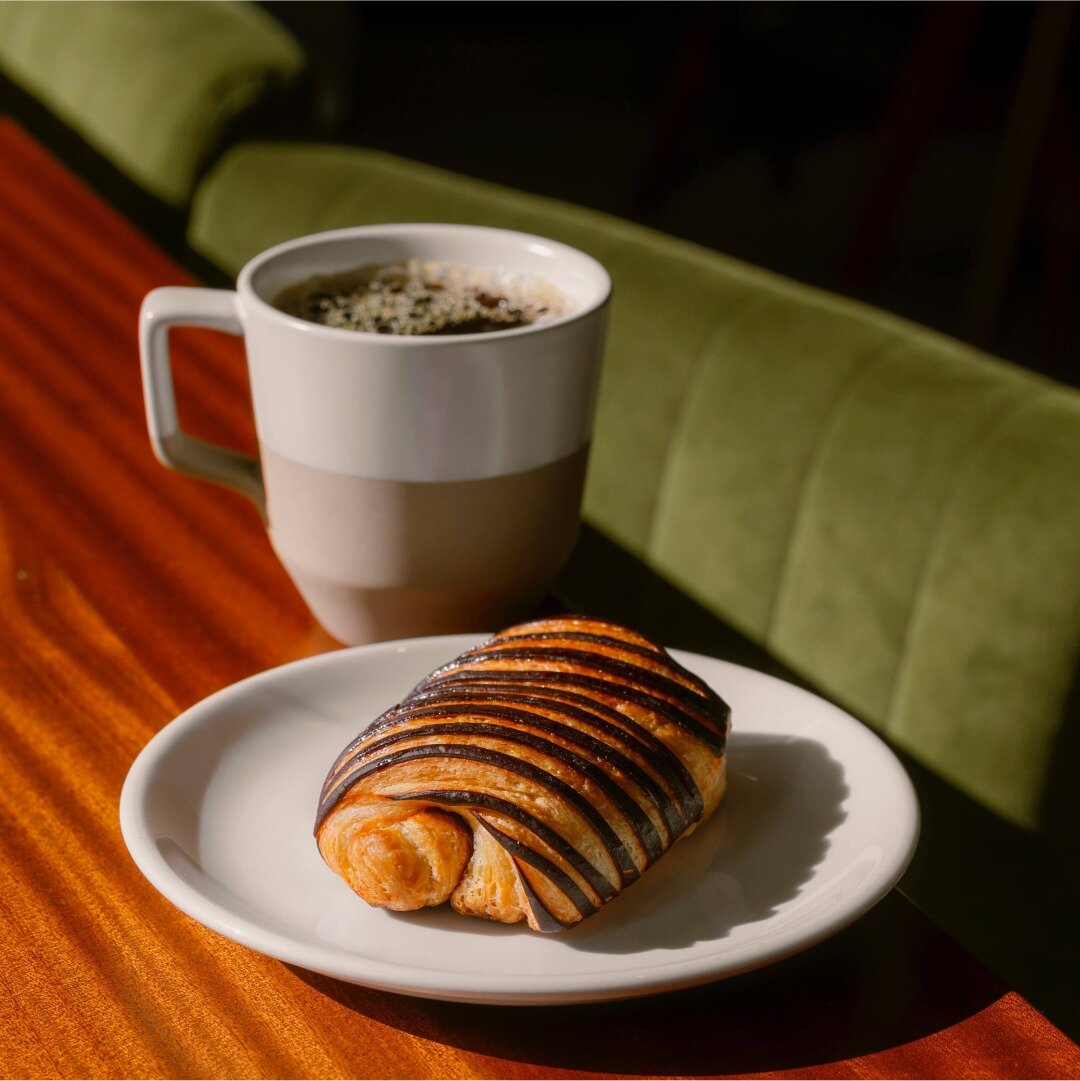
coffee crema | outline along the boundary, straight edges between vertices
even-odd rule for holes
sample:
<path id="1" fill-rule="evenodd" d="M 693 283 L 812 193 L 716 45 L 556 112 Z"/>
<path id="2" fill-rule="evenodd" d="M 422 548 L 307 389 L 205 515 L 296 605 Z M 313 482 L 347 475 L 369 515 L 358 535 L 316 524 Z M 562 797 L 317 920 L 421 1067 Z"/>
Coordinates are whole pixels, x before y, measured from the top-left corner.
<path id="1" fill-rule="evenodd" d="M 534 275 L 502 275 L 489 269 L 471 268 L 438 261 L 411 259 L 402 262 L 366 265 L 344 272 L 316 275 L 284 289 L 274 298 L 273 305 L 283 312 L 322 325 L 363 332 L 412 336 L 454 335 L 497 332 L 549 321 L 570 313 L 570 304 L 553 285 Z"/>

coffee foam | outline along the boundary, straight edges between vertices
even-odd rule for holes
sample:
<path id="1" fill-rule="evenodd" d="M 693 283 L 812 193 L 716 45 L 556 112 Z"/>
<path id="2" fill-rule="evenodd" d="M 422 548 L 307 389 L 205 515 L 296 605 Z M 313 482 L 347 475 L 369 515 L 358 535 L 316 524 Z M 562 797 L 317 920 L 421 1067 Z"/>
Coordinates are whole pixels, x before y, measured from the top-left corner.
<path id="1" fill-rule="evenodd" d="M 484 333 L 550 321 L 570 313 L 572 305 L 560 291 L 541 277 L 524 272 L 471 267 L 431 260 L 411 259 L 395 263 L 362 266 L 348 271 L 311 277 L 284 290 L 274 299 L 274 305 L 289 314 L 324 325 L 365 332 L 411 336 Z"/>

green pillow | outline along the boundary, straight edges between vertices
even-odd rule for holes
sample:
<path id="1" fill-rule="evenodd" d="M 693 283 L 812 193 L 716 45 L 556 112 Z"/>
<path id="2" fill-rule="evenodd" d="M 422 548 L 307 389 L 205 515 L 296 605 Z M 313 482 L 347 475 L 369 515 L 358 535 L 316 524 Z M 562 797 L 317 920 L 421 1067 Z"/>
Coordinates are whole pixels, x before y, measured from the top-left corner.
<path id="1" fill-rule="evenodd" d="M 293 79 L 305 62 L 300 47 L 276 21 L 254 4 L 224 0 L 194 0 L 69 2 L 65 0 L 0 0 L 0 69 L 34 95 L 126 174 L 165 202 L 179 206 L 187 202 L 200 168 L 217 146 L 228 122 L 263 95 L 273 82 Z"/>

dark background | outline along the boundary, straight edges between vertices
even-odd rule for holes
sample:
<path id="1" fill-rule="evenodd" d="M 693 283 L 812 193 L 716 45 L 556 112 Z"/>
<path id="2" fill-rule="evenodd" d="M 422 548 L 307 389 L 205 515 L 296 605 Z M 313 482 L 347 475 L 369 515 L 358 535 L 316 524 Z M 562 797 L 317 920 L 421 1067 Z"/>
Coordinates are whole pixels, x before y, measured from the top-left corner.
<path id="1" fill-rule="evenodd" d="M 866 300 L 1073 383 L 1080 382 L 1080 283 L 1076 271 L 1080 216 L 1075 19 L 1072 3 L 774 3 L 271 3 L 264 5 L 303 40 L 313 64 L 303 122 L 313 136 L 365 145 L 630 218 L 802 280 Z"/>

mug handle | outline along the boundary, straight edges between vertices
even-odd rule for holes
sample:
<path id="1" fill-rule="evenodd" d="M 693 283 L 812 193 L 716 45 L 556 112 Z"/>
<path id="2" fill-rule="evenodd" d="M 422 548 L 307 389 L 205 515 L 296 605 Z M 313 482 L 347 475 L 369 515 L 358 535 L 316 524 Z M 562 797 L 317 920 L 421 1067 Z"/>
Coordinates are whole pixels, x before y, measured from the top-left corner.
<path id="1" fill-rule="evenodd" d="M 165 287 L 154 289 L 144 299 L 140 314 L 140 348 L 144 396 L 150 440 L 157 459 L 169 468 L 234 489 L 253 500 L 265 520 L 265 495 L 260 462 L 257 458 L 192 437 L 180 429 L 171 367 L 168 338 L 170 327 L 179 325 L 208 327 L 236 335 L 243 333 L 236 292 L 230 290 L 186 287 Z"/>

